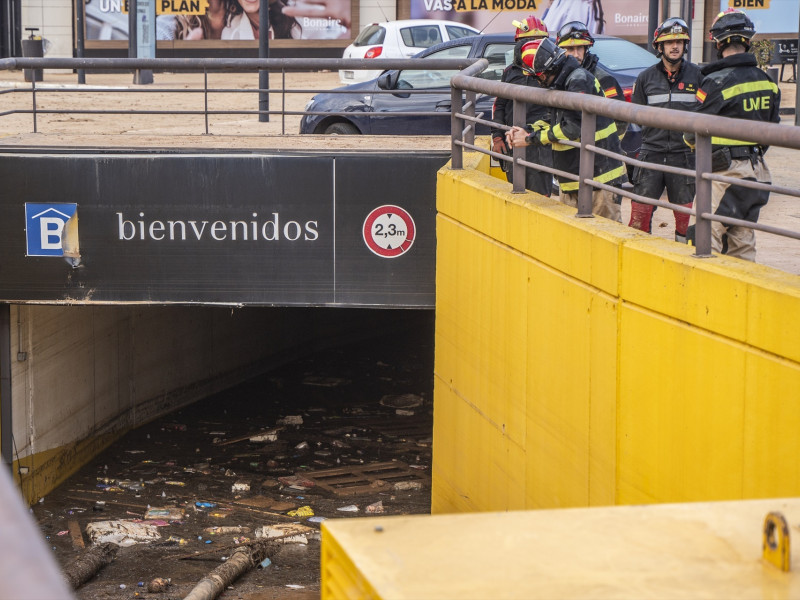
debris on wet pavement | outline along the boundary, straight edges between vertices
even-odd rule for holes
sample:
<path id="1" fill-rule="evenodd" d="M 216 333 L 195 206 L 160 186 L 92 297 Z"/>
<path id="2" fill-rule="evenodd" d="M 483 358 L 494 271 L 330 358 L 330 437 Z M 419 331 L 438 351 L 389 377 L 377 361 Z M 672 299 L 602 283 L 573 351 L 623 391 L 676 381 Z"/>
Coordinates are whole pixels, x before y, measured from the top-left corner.
<path id="1" fill-rule="evenodd" d="M 429 513 L 433 387 L 431 335 L 403 349 L 394 338 L 377 354 L 374 345 L 334 350 L 304 359 L 133 430 L 70 478 L 33 509 L 42 530 L 63 568 L 81 552 L 74 535 L 57 535 L 77 527 L 77 538 L 89 548 L 112 538 L 121 542 L 116 558 L 74 592 L 80 600 L 130 599 L 137 595 L 162 599 L 184 597 L 220 564 L 228 564 L 237 548 L 248 548 L 266 538 L 278 546 L 274 554 L 255 563 L 265 562 L 270 567 L 247 569 L 221 598 L 258 598 L 269 588 L 269 598 L 295 598 L 301 589 L 319 592 L 320 524 L 327 519 Z M 397 415 L 397 410 L 413 410 L 413 415 Z M 340 510 L 352 504 L 357 512 Z"/>

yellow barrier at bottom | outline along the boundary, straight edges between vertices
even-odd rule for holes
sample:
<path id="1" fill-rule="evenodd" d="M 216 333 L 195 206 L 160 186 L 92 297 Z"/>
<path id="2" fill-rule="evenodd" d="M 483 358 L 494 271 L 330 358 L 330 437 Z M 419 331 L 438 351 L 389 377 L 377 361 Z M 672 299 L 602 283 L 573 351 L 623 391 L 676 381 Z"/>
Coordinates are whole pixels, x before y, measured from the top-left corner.
<path id="1" fill-rule="evenodd" d="M 790 523 L 800 523 L 800 498 L 707 503 L 425 516 L 391 517 L 327 520 L 323 525 L 322 600 L 370 599 L 393 600 L 537 599 L 564 598 L 795 598 L 800 596 L 800 556 L 791 557 L 791 572 L 785 573 L 762 558 L 762 525 L 768 512 L 780 511 Z"/>

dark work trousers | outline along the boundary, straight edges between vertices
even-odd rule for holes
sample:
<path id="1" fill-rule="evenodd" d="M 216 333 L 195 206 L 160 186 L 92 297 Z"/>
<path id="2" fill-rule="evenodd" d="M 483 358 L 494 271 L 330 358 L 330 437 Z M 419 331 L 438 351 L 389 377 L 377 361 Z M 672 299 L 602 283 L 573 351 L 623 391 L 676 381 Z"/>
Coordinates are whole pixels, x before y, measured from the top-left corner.
<path id="1" fill-rule="evenodd" d="M 526 189 L 540 194 L 547 197 L 551 196 L 552 188 L 553 175 L 549 173 L 526 167 Z M 548 147 L 536 146 L 527 146 L 526 149 L 525 161 L 546 166 L 553 168 L 552 150 Z M 512 179 L 513 173 L 509 170 L 506 174 L 508 182 L 513 183 Z"/>
<path id="2" fill-rule="evenodd" d="M 695 194 L 695 178 L 639 167 L 635 167 L 633 174 L 634 193 L 643 196 L 658 200 L 665 188 L 670 203 L 691 207 Z M 689 169 L 695 169 L 695 156 L 688 148 L 686 152 L 660 153 L 649 151 L 641 151 L 638 160 Z M 632 201 L 629 226 L 650 233 L 655 206 Z M 689 223 L 690 214 L 674 212 L 676 227 L 675 234 L 676 240 L 685 242 L 686 231 Z"/>

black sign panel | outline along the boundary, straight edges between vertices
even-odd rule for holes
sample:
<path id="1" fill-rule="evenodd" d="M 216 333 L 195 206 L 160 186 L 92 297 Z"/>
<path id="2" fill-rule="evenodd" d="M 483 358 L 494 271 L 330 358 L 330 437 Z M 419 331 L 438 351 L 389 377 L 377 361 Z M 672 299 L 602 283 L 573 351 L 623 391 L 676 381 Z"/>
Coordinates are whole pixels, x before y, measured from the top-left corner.
<path id="1" fill-rule="evenodd" d="M 435 270 L 435 173 L 448 159 L 444 153 L 384 155 L 350 154 L 272 154 L 33 154 L 0 156 L 0 177 L 4 190 L 0 199 L 0 301 L 24 301 L 232 303 L 263 305 L 433 306 Z"/>

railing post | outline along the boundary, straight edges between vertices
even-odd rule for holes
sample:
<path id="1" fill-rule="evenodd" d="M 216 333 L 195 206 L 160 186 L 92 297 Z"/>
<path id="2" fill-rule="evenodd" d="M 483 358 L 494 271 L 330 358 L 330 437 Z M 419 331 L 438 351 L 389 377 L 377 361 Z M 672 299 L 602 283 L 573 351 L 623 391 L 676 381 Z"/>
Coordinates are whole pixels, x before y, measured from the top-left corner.
<path id="1" fill-rule="evenodd" d="M 463 168 L 463 147 L 456 142 L 463 140 L 463 128 L 459 119 L 456 115 L 461 112 L 463 108 L 462 99 L 462 91 L 452 86 L 451 91 L 451 168 L 459 170 Z"/>
<path id="2" fill-rule="evenodd" d="M 712 146 L 710 137 L 696 134 L 696 144 L 695 148 L 696 158 L 696 187 L 695 210 L 696 214 L 695 235 L 696 257 L 704 258 L 711 257 L 711 231 L 712 221 L 701 216 L 704 213 L 712 213 L 712 181 L 704 178 L 702 174 L 711 172 L 711 156 Z"/>
<path id="3" fill-rule="evenodd" d="M 285 135 L 285 129 L 286 95 L 286 72 L 285 68 L 281 68 L 282 80 L 281 96 L 282 100 L 282 113 L 281 117 L 282 121 L 282 135 Z"/>
<path id="4" fill-rule="evenodd" d="M 37 134 L 37 116 L 36 93 L 36 77 L 34 76 L 31 81 L 32 87 L 32 104 L 33 126 L 33 132 Z"/>
<path id="5" fill-rule="evenodd" d="M 475 117 L 476 113 L 476 107 L 475 105 L 477 97 L 476 92 L 467 90 L 465 95 L 466 99 L 466 109 L 465 114 L 471 117 Z M 469 129 L 464 139 L 465 143 L 474 145 L 475 139 L 475 132 L 476 124 L 470 120 L 469 125 Z"/>
<path id="6" fill-rule="evenodd" d="M 512 156 L 513 160 L 512 167 L 512 193 L 524 193 L 526 190 L 525 181 L 526 183 L 526 166 L 518 164 L 518 160 L 524 160 L 526 157 L 526 151 L 524 147 L 515 146 L 512 150 Z M 512 119 L 513 125 L 525 128 L 526 122 L 527 104 L 521 101 L 513 100 L 513 108 Z"/>
<path id="7" fill-rule="evenodd" d="M 207 69 L 208 68 L 204 67 L 204 108 L 205 130 L 205 134 L 208 135 L 209 133 L 208 107 L 208 78 Z"/>
<path id="8" fill-rule="evenodd" d="M 595 188 L 583 182 L 587 179 L 593 179 L 594 175 L 594 166 L 595 158 L 594 153 L 587 150 L 585 146 L 588 144 L 593 144 L 595 140 L 596 120 L 595 114 L 582 111 L 579 170 L 579 181 L 577 205 L 578 209 L 576 217 L 587 218 L 593 217 L 592 210 L 592 195 Z"/>

